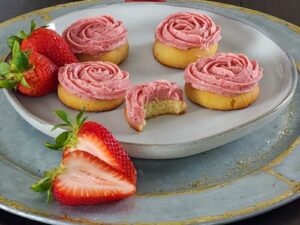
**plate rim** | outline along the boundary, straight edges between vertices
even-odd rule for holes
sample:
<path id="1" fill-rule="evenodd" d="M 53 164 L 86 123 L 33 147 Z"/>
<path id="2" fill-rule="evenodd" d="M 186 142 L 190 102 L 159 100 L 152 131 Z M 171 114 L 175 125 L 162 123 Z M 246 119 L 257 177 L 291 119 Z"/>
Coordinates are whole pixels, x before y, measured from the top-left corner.
<path id="1" fill-rule="evenodd" d="M 215 12 L 212 10 L 202 9 L 184 5 L 180 5 L 180 1 L 176 2 L 166 2 L 162 3 L 156 2 L 131 2 L 127 3 L 121 2 L 115 2 L 108 4 L 99 2 L 98 5 L 103 5 L 103 7 L 111 5 L 120 5 L 124 4 L 139 5 L 144 5 L 149 4 L 174 6 L 186 8 L 196 9 L 209 12 L 246 25 L 252 27 L 263 35 L 268 38 L 278 47 L 288 60 L 290 65 L 291 77 L 291 82 L 292 84 L 287 94 L 281 102 L 272 108 L 268 111 L 257 117 L 251 120 L 234 127 L 218 133 L 205 137 L 194 140 L 187 141 L 178 143 L 164 144 L 148 144 L 128 142 L 124 141 L 119 142 L 125 145 L 131 147 L 173 147 L 171 146 L 183 147 L 189 145 L 195 145 L 201 142 L 210 140 L 211 139 L 231 133 L 242 128 L 246 128 L 251 125 L 256 124 L 260 121 L 267 118 L 271 116 L 276 112 L 288 105 L 288 104 L 294 95 L 298 83 L 297 68 L 295 61 L 286 49 L 269 35 L 268 33 L 263 30 L 257 25 L 244 19 L 240 18 L 237 19 L 219 12 Z M 18 100 L 12 91 L 4 89 L 4 93 L 10 103 L 23 119 L 24 119 L 32 126 L 36 129 L 48 136 L 52 137 L 65 130 L 58 128 L 56 132 L 52 132 L 53 135 L 49 134 L 49 131 L 54 125 L 38 117 L 26 109 Z M 43 128 L 38 128 L 32 124 L 37 123 Z M 82 3 L 95 2 L 93 1 L 87 0 Z M 61 4 L 64 5 L 68 5 L 73 3 Z M 82 10 L 86 10 L 89 8 L 84 8 Z M 32 12 L 38 12 L 38 10 Z M 80 11 L 79 9 L 74 11 Z M 57 18 L 53 18 L 53 19 L 49 22 Z M 56 17 L 58 18 L 62 16 Z"/>
<path id="2" fill-rule="evenodd" d="M 1 209 L 9 213 L 35 221 L 49 224 L 62 225 L 77 225 L 81 224 L 85 225 L 85 224 L 89 225 L 98 224 L 106 224 L 105 222 L 101 221 L 94 222 L 89 220 L 81 222 L 76 222 L 77 219 L 80 220 L 81 218 L 72 218 L 66 217 L 69 219 L 65 220 L 57 215 L 52 214 L 47 216 L 47 212 L 43 211 L 39 211 L 39 213 L 45 214 L 44 216 L 36 214 L 30 212 L 22 211 L 16 208 L 11 207 L 2 203 L 1 200 L 1 194 L 0 196 L 0 209 Z M 266 206 L 266 207 L 250 213 L 240 214 L 227 219 L 219 219 L 213 220 L 209 222 L 200 223 L 204 225 L 215 224 L 224 224 L 241 221 L 247 219 L 264 214 L 285 205 L 290 203 L 300 198 L 300 192 L 298 191 L 293 195 L 275 203 L 270 206 Z M 196 223 L 188 223 L 184 221 L 177 221 L 174 223 L 183 223 L 187 225 L 191 225 Z M 113 223 L 113 225 L 120 225 L 124 223 Z M 141 223 L 129 223 L 134 225 L 138 225 Z M 152 224 L 154 223 L 142 223 L 148 225 Z M 23 207 L 27 208 L 28 207 L 22 204 Z M 160 225 L 160 222 L 154 224 Z M 167 221 L 162 223 L 169 223 Z M 19 205 L 20 203 L 15 202 Z M 67 220 L 70 219 L 70 221 Z M 74 221 L 71 220 L 74 219 Z"/>

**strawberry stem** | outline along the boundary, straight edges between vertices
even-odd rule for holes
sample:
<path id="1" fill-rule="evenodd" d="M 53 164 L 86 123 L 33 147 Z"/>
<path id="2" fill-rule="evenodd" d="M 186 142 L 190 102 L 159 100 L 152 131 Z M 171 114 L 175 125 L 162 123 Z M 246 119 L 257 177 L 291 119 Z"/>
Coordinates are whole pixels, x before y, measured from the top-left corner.
<path id="1" fill-rule="evenodd" d="M 44 177 L 37 181 L 36 183 L 32 184 L 31 189 L 36 192 L 47 192 L 47 202 L 49 202 L 52 198 L 52 188 L 55 177 L 61 174 L 65 171 L 66 168 L 61 164 L 59 167 L 49 170 L 44 173 Z"/>
<path id="2" fill-rule="evenodd" d="M 0 63 L 0 88 L 16 89 L 16 85 L 20 82 L 24 87 L 30 88 L 30 87 L 26 81 L 24 76 L 23 73 L 32 67 L 30 66 L 28 57 L 28 53 L 21 51 L 19 43 L 16 41 L 14 41 L 12 49 L 12 58 L 10 62 L 9 63 L 3 62 Z"/>
<path id="3" fill-rule="evenodd" d="M 23 30 L 19 32 L 15 35 L 11 36 L 7 39 L 7 44 L 10 49 L 13 49 L 13 45 L 16 40 L 20 45 L 21 43 L 24 39 L 25 39 L 29 37 L 36 28 L 36 24 L 34 20 L 31 20 L 31 24 L 29 33 L 28 34 L 24 31 Z"/>
<path id="4" fill-rule="evenodd" d="M 56 116 L 62 120 L 64 122 L 54 126 L 51 131 L 53 131 L 57 129 L 58 128 L 67 128 L 67 130 L 63 132 L 55 138 L 55 143 L 53 143 L 45 142 L 45 146 L 50 149 L 57 150 L 61 150 L 67 147 L 75 146 L 77 143 L 77 134 L 83 123 L 86 121 L 87 117 L 83 117 L 83 112 L 79 112 L 75 119 L 72 119 L 70 115 L 66 112 L 62 110 L 58 110 L 54 112 Z"/>

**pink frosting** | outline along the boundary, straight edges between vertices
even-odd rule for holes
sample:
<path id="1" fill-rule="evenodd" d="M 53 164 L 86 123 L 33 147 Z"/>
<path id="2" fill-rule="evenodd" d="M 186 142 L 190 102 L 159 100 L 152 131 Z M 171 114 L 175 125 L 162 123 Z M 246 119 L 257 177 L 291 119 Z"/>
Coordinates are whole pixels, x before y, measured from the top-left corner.
<path id="1" fill-rule="evenodd" d="M 155 38 L 164 44 L 173 47 L 180 49 L 199 48 L 207 48 L 212 45 L 218 42 L 221 38 L 220 31 L 221 33 L 221 28 L 214 23 L 211 18 L 205 15 L 193 13 L 175 13 L 165 18 L 158 26 L 155 33 Z"/>
<path id="2" fill-rule="evenodd" d="M 201 59 L 194 63 L 189 64 L 185 70 L 185 81 L 189 84 L 196 89 L 222 94 L 228 95 L 232 95 L 244 93 L 249 92 L 258 82 L 263 76 L 262 72 L 262 68 L 259 66 L 257 61 L 250 61 L 246 55 L 240 54 L 224 53 L 220 53 L 213 57 L 207 58 L 205 59 Z"/>
<path id="3" fill-rule="evenodd" d="M 130 87 L 129 75 L 126 71 L 121 71 L 119 67 L 113 63 L 97 61 L 98 62 L 84 62 L 69 64 L 64 66 L 59 69 L 58 75 L 58 79 L 60 83 L 68 92 L 77 96 L 84 99 L 109 100 L 120 98 L 125 98 L 126 90 Z"/>
<path id="4" fill-rule="evenodd" d="M 70 46 L 72 51 L 75 53 L 82 53 L 94 56 L 102 53 L 108 51 L 112 50 L 121 46 L 127 42 L 127 30 L 121 21 L 117 21 L 111 16 L 99 16 L 79 20 L 72 24 L 64 30 L 63 35 L 64 38 Z"/>
<path id="5" fill-rule="evenodd" d="M 167 99 L 183 101 L 183 92 L 176 83 L 170 82 L 166 80 L 157 80 L 157 81 L 141 84 L 135 86 L 131 86 L 126 93 L 126 107 L 128 119 L 134 124 L 145 124 L 145 115 L 144 106 L 148 103 L 152 101 L 167 100 Z"/>

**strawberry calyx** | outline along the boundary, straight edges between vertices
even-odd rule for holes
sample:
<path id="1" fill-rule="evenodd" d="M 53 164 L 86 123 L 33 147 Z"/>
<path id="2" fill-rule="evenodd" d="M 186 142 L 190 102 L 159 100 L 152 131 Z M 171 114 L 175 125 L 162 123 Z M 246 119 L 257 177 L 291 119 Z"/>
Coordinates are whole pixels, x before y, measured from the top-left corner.
<path id="1" fill-rule="evenodd" d="M 25 87 L 30 88 L 29 84 L 27 83 L 25 78 L 24 76 L 24 72 L 32 68 L 32 67 L 29 62 L 28 55 L 29 57 L 30 52 L 23 52 L 20 48 L 20 44 L 16 41 L 14 41 L 12 48 L 12 58 L 8 63 L 6 62 L 1 62 L 0 65 L 0 88 L 5 88 L 17 90 L 16 89 L 19 82 Z"/>
<path id="2" fill-rule="evenodd" d="M 47 201 L 48 203 L 51 199 L 52 201 L 52 192 L 53 182 L 56 176 L 57 176 L 63 173 L 66 169 L 64 165 L 62 164 L 61 164 L 56 168 L 54 168 L 44 172 L 44 177 L 39 180 L 31 186 L 31 189 L 36 192 L 47 192 Z"/>
<path id="3" fill-rule="evenodd" d="M 29 33 L 27 34 L 24 30 L 20 31 L 15 35 L 10 36 L 7 40 L 7 44 L 10 49 L 13 49 L 13 45 L 16 40 L 19 44 L 24 40 L 29 37 L 36 28 L 36 24 L 34 20 L 31 20 L 31 24 Z"/>
<path id="4" fill-rule="evenodd" d="M 77 137 L 79 130 L 85 121 L 86 121 L 87 117 L 83 117 L 83 112 L 79 112 L 76 117 L 75 119 L 72 119 L 70 115 L 66 112 L 62 110 L 58 110 L 54 112 L 56 116 L 62 120 L 64 122 L 54 126 L 51 131 L 53 131 L 57 129 L 58 128 L 67 128 L 67 130 L 63 132 L 55 138 L 55 143 L 53 143 L 45 142 L 45 146 L 50 149 L 57 150 L 61 150 L 67 147 L 72 147 L 76 146 L 77 142 L 78 142 Z"/>

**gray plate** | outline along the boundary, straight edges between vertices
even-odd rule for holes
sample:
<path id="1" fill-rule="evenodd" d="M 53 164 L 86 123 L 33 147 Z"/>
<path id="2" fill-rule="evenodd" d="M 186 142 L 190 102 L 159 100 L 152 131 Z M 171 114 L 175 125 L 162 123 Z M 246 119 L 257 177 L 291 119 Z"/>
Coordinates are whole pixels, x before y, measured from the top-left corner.
<path id="1" fill-rule="evenodd" d="M 276 120 L 258 131 L 230 144 L 225 145 L 205 153 L 185 158 L 173 160 L 133 160 L 138 170 L 138 194 L 131 198 L 116 203 L 87 207 L 69 207 L 61 206 L 54 202 L 47 204 L 44 200 L 44 195 L 34 193 L 28 188 L 44 171 L 57 165 L 60 160 L 60 153 L 45 150 L 42 143 L 49 138 L 37 131 L 20 118 L 7 101 L 3 94 L 0 95 L 0 113 L 7 116 L 1 116 L 0 139 L 0 169 L 1 173 L 0 194 L 0 208 L 36 220 L 53 224 L 89 224 L 108 223 L 145 224 L 149 223 L 166 224 L 173 222 L 177 224 L 211 224 L 222 223 L 252 216 L 282 205 L 298 197 L 300 190 L 300 145 L 299 130 L 300 126 L 299 107 L 299 84 L 296 94 L 289 106 Z M 269 16 L 250 11 L 229 6 L 211 3 L 180 3 L 180 5 L 197 7 L 226 15 L 235 18 L 242 18 L 261 25 L 261 29 L 268 33 L 278 42 L 285 46 L 296 60 L 300 61 L 299 28 Z M 8 52 L 4 41 L 8 35 L 12 34 L 26 26 L 33 16 L 41 24 L 65 13 L 99 4 L 97 0 L 69 4 L 34 12 L 0 24 L 0 48 L 3 56 Z"/>
<path id="2" fill-rule="evenodd" d="M 250 59 L 257 59 L 264 72 L 264 78 L 259 82 L 260 90 L 260 95 L 257 101 L 245 110 L 237 110 L 226 112 L 206 109 L 198 106 L 186 99 L 187 109 L 185 114 L 177 117 L 171 116 L 163 116 L 149 120 L 143 132 L 136 133 L 128 124 L 124 118 L 124 104 L 112 111 L 100 113 L 88 113 L 88 119 L 99 122 L 109 129 L 121 143 L 131 157 L 146 159 L 166 159 L 184 157 L 203 152 L 220 146 L 242 137 L 260 128 L 274 119 L 286 108 L 293 96 L 297 82 L 296 70 L 291 58 L 285 51 L 254 24 L 244 20 L 239 21 L 214 13 L 188 7 L 169 6 L 165 4 L 138 3 L 126 4 L 101 5 L 90 8 L 69 13 L 54 19 L 50 22 L 50 26 L 55 28 L 60 34 L 69 24 L 77 19 L 104 14 L 108 14 L 123 21 L 128 31 L 128 40 L 130 44 L 130 53 L 128 58 L 119 68 L 130 72 L 130 79 L 133 84 L 143 83 L 160 79 L 165 79 L 175 82 L 182 88 L 184 87 L 183 71 L 169 68 L 159 64 L 154 58 L 152 53 L 153 35 L 155 28 L 163 18 L 175 12 L 194 11 L 208 15 L 222 28 L 222 39 L 218 47 L 218 52 L 226 52 L 245 53 Z M 35 128 L 52 137 L 55 137 L 64 130 L 58 129 L 52 132 L 52 127 L 60 121 L 50 112 L 59 109 L 63 109 L 74 115 L 78 112 L 69 109 L 60 102 L 56 93 L 51 94 L 41 98 L 30 98 L 7 91 L 6 93 L 9 101 L 20 115 Z"/>

